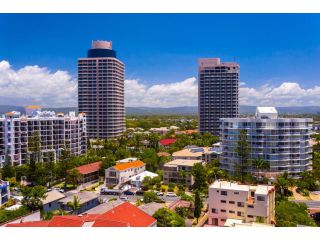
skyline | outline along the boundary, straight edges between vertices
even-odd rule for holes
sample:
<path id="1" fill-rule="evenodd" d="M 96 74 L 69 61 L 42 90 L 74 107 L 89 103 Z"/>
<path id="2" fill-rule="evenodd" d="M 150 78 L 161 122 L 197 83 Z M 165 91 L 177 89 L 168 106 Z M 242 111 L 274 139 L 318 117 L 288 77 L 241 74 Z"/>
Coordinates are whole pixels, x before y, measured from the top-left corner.
<path id="1" fill-rule="evenodd" d="M 0 86 L 2 90 L 0 101 L 4 104 L 40 104 L 44 106 L 76 106 L 76 67 L 77 59 L 85 56 L 92 40 L 111 40 L 120 60 L 126 64 L 126 106 L 147 106 L 152 107 L 197 106 L 197 59 L 204 57 L 219 57 L 223 61 L 237 61 L 240 65 L 240 105 L 306 106 L 317 105 L 320 99 L 320 88 L 318 82 L 319 72 L 320 35 L 316 30 L 320 24 L 320 14 L 143 14 L 1 14 L 0 19 L 4 24 L 3 36 L 0 40 Z"/>

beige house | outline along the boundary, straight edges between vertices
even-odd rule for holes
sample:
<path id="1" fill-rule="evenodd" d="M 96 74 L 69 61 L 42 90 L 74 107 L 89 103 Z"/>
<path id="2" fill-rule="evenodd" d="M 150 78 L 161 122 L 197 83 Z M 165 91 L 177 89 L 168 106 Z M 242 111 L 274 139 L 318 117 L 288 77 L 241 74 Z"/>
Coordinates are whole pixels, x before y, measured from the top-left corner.
<path id="1" fill-rule="evenodd" d="M 164 169 L 163 176 L 163 180 L 165 184 L 169 184 L 170 182 L 178 184 L 183 184 L 187 186 L 192 186 L 194 182 L 193 176 L 191 175 L 192 167 L 197 163 L 203 163 L 203 161 L 201 160 L 192 160 L 176 159 L 172 161 L 165 164 L 164 163 L 163 171 Z"/>
<path id="2" fill-rule="evenodd" d="M 208 201 L 209 217 L 208 222 L 210 225 L 221 226 L 232 226 L 236 224 L 257 222 L 262 222 L 266 224 L 273 224 L 275 217 L 275 187 L 267 185 L 246 185 L 233 182 L 222 181 L 216 180 L 209 188 L 209 197 Z"/>
<path id="3" fill-rule="evenodd" d="M 221 152 L 216 149 L 218 148 L 210 147 L 201 147 L 191 146 L 193 147 L 188 147 L 181 150 L 173 153 L 171 157 L 175 160 L 176 159 L 195 160 L 201 160 L 207 163 L 211 162 L 213 159 L 217 159 L 221 153 Z"/>

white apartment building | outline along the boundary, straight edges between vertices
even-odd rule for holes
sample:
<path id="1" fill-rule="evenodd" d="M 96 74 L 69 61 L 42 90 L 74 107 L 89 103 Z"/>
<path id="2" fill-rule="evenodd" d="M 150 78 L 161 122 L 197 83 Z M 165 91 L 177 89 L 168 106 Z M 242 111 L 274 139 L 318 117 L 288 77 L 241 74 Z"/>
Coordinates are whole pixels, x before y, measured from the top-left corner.
<path id="1" fill-rule="evenodd" d="M 30 116 L 22 115 L 18 112 L 10 112 L 0 117 L 0 167 L 4 164 L 7 155 L 13 165 L 20 165 L 25 163 L 30 155 L 30 151 L 28 149 L 28 145 L 32 136 L 38 135 L 40 139 L 41 156 L 40 157 L 42 161 L 46 161 L 50 159 L 57 160 L 62 149 L 69 149 L 73 155 L 79 155 L 85 153 L 87 149 L 86 120 L 86 117 L 83 113 L 76 116 L 74 112 L 70 112 L 68 116 L 61 113 L 55 114 L 54 112 L 46 111 L 36 111 Z"/>
<path id="2" fill-rule="evenodd" d="M 115 166 L 113 166 L 105 170 L 105 181 L 107 186 L 111 185 L 112 186 L 118 185 L 119 186 L 132 180 L 131 179 L 131 178 L 145 171 L 146 167 L 146 164 L 140 160 L 132 160 L 135 158 L 127 159 L 126 159 L 118 161 Z"/>
<path id="3" fill-rule="evenodd" d="M 179 151 L 173 153 L 172 156 L 173 160 L 179 159 L 192 160 L 201 160 L 207 163 L 211 162 L 214 158 L 215 159 L 219 158 L 221 151 L 216 147 L 207 147 L 187 146 L 187 147 Z"/>
<path id="4" fill-rule="evenodd" d="M 233 224 L 246 223 L 251 223 L 259 220 L 263 220 L 265 224 L 274 224 L 275 216 L 275 187 L 267 185 L 245 185 L 232 182 L 216 180 L 209 188 L 208 210 L 209 214 L 208 222 L 210 225 L 221 226 L 232 226 Z"/>
<path id="5" fill-rule="evenodd" d="M 269 177 L 275 177 L 282 173 L 287 172 L 294 177 L 298 177 L 301 172 L 312 169 L 312 149 L 310 143 L 310 138 L 312 123 L 312 118 L 279 118 L 277 111 L 274 107 L 258 107 L 256 111 L 255 117 L 247 118 L 224 118 L 220 119 L 221 141 L 222 153 L 220 158 L 221 168 L 227 171 L 231 174 L 235 172 L 234 167 L 238 160 L 236 150 L 239 135 L 242 129 L 246 131 L 247 139 L 250 144 L 251 154 L 250 159 L 258 159 L 259 157 L 269 162 L 270 168 L 266 175 Z M 248 171 L 255 170 L 249 168 Z"/>

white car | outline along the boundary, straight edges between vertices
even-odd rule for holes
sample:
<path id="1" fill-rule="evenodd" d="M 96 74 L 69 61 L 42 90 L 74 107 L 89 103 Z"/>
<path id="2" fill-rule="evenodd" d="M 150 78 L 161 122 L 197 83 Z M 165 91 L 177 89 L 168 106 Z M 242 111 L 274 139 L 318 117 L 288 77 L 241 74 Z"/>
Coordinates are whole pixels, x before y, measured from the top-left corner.
<path id="1" fill-rule="evenodd" d="M 162 192 L 157 192 L 156 195 L 159 196 L 164 196 L 164 193 Z"/>
<path id="2" fill-rule="evenodd" d="M 128 197 L 124 196 L 121 196 L 120 199 L 124 201 L 128 201 L 129 200 Z"/>
<path id="3" fill-rule="evenodd" d="M 166 195 L 166 197 L 177 197 L 177 195 L 176 194 L 172 192 L 168 192 Z"/>

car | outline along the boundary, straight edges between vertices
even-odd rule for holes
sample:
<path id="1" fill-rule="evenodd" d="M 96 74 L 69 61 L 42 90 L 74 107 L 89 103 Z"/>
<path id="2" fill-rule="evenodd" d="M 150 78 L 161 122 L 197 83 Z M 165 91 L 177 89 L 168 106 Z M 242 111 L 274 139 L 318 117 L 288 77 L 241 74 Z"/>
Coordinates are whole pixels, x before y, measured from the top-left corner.
<path id="1" fill-rule="evenodd" d="M 162 192 L 157 192 L 156 195 L 159 196 L 164 196 L 164 193 Z"/>
<path id="2" fill-rule="evenodd" d="M 60 189 L 58 190 L 60 193 L 64 193 L 65 192 L 64 189 Z"/>
<path id="3" fill-rule="evenodd" d="M 138 190 L 138 192 L 137 190 L 135 194 L 138 196 L 142 196 L 144 193 L 144 191 L 140 190 Z"/>
<path id="4" fill-rule="evenodd" d="M 126 195 L 134 195 L 134 192 L 132 192 L 128 190 L 126 191 L 124 191 L 123 194 Z"/>
<path id="5" fill-rule="evenodd" d="M 177 197 L 177 195 L 176 194 L 172 192 L 168 192 L 166 195 L 166 197 Z"/>
<path id="6" fill-rule="evenodd" d="M 128 201 L 129 200 L 128 197 L 124 196 L 120 196 L 120 199 L 124 201 Z"/>

